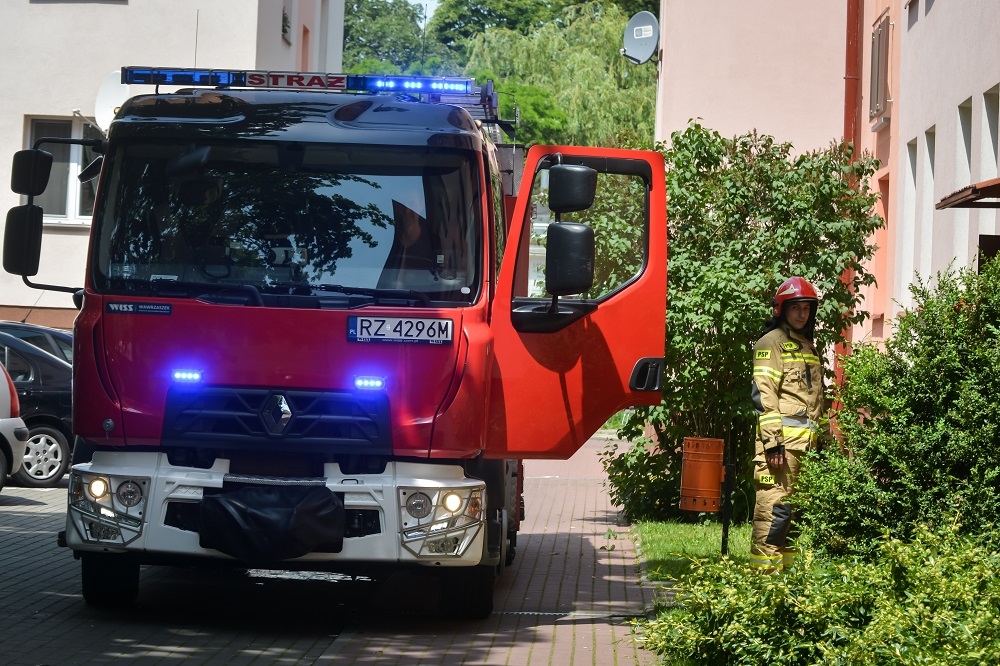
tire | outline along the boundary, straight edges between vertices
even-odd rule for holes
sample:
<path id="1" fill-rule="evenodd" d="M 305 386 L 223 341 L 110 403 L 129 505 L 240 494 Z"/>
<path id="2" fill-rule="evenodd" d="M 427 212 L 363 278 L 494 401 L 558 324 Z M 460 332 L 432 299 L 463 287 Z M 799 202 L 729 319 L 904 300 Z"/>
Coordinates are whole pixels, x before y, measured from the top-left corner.
<path id="1" fill-rule="evenodd" d="M 3 451 L 0 451 L 0 491 L 4 486 L 9 472 L 8 465 L 6 458 Z"/>
<path id="2" fill-rule="evenodd" d="M 82 592 L 85 602 L 89 605 L 103 608 L 129 606 L 134 602 L 138 594 L 140 568 L 138 562 L 129 556 L 87 552 L 81 554 L 81 572 Z"/>
<path id="3" fill-rule="evenodd" d="M 456 620 L 475 619 L 484 619 L 492 615 L 494 603 L 494 587 L 496 579 L 496 566 L 480 565 L 475 567 L 453 568 L 441 571 L 441 595 L 440 608 L 444 614 Z"/>
<path id="4" fill-rule="evenodd" d="M 38 488 L 56 486 L 69 468 L 70 450 L 66 437 L 57 429 L 47 426 L 39 426 L 30 429 L 23 462 L 19 469 L 13 476 L 22 486 Z"/>
<path id="5" fill-rule="evenodd" d="M 505 564 L 508 567 L 512 565 L 515 559 L 516 552 L 517 532 L 515 529 L 510 529 L 507 534 L 507 546 Z"/>

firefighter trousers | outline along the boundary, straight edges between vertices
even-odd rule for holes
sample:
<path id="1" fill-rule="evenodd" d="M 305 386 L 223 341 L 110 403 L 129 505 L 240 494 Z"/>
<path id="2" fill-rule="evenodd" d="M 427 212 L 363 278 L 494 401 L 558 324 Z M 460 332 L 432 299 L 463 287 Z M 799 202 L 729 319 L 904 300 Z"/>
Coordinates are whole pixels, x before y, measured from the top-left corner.
<path id="1" fill-rule="evenodd" d="M 765 461 L 756 461 L 754 474 L 756 491 L 750 559 L 751 565 L 766 573 L 774 573 L 793 566 L 796 552 L 788 543 L 793 517 L 792 506 L 788 500 L 792 494 L 800 466 L 801 456 L 805 453 L 800 451 L 786 451 L 784 465 L 779 469 L 772 470 Z"/>

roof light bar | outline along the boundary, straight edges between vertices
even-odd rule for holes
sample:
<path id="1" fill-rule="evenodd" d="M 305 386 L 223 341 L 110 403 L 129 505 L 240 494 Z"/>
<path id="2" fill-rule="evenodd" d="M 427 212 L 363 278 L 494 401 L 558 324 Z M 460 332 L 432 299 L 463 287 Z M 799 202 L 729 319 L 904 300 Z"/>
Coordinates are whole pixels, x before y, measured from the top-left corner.
<path id="1" fill-rule="evenodd" d="M 226 70 L 173 68 L 122 67 L 122 84 L 170 85 L 187 86 L 314 90 L 420 93 L 459 93 L 470 94 L 475 92 L 474 79 L 455 77 L 386 76 L 374 75 L 355 75 L 308 72 L 278 72 L 251 70 Z"/>

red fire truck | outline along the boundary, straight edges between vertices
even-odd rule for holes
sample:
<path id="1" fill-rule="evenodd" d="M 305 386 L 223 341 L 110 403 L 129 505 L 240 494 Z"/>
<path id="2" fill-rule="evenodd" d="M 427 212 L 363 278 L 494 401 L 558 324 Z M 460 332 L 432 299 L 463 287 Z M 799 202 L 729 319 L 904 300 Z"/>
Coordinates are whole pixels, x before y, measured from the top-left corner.
<path id="1" fill-rule="evenodd" d="M 123 103 L 103 140 L 43 139 L 15 155 L 12 186 L 24 203 L 7 214 L 3 267 L 32 287 L 71 291 L 80 310 L 74 325 L 74 444 L 66 529 L 59 539 L 81 562 L 83 598 L 92 605 L 125 605 L 137 597 L 141 565 L 228 565 L 244 568 L 378 572 L 418 566 L 441 577 L 442 606 L 458 616 L 485 616 L 492 612 L 494 579 L 513 559 L 523 507 L 520 460 L 569 458 L 615 412 L 631 405 L 658 403 L 662 384 L 666 274 L 666 224 L 663 161 L 658 152 L 535 145 L 522 161 L 503 138 L 493 87 L 467 79 L 126 67 L 122 83 L 156 87 Z M 45 189 L 52 160 L 45 143 L 76 143 L 101 153 L 80 179 L 100 177 L 83 288 L 33 282 L 41 264 L 44 211 L 32 202 Z M 626 216 L 631 262 L 602 265 L 594 240 L 611 231 L 608 215 Z"/>

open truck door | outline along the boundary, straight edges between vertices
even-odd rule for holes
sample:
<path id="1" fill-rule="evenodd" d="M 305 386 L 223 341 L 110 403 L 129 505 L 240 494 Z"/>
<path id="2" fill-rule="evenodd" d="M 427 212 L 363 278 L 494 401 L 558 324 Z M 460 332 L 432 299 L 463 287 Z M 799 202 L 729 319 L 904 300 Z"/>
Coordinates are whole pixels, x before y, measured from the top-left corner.
<path id="1" fill-rule="evenodd" d="M 659 152 L 594 148 L 537 146 L 530 149 L 500 269 L 492 315 L 495 342 L 487 452 L 488 457 L 566 459 L 576 452 L 615 412 L 630 406 L 660 404 L 665 333 L 667 238 L 664 162 Z"/>

